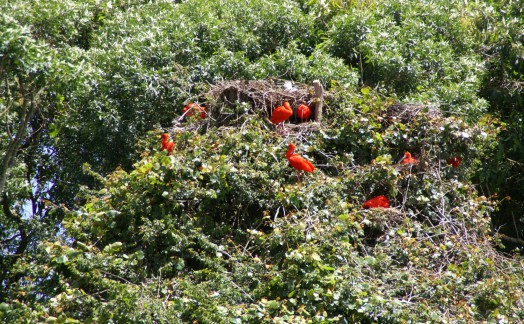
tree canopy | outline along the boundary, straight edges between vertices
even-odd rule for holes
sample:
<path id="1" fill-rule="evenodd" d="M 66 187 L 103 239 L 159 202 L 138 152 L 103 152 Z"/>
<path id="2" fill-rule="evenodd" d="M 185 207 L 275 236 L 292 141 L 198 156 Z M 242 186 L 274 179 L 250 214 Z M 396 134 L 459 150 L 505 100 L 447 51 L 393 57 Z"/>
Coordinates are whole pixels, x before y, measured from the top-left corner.
<path id="1" fill-rule="evenodd" d="M 258 0 L 130 1 L 24 0 L 0 3 L 0 319 L 6 322 L 93 323 L 182 323 L 475 322 L 516 322 L 524 318 L 522 245 L 524 198 L 521 188 L 524 158 L 523 135 L 524 24 L 521 1 L 344 1 Z M 269 121 L 272 109 L 288 100 L 295 110 L 300 103 L 315 106 L 321 99 L 323 106 L 322 120 L 302 122 L 294 116 L 280 129 Z M 302 174 L 300 182 L 285 157 L 289 143 L 316 167 L 312 173 Z M 364 209 L 363 202 L 379 195 L 389 198 L 389 207 Z M 206 114 L 183 114 L 183 107 L 192 102 L 206 103 Z M 172 153 L 161 150 L 160 135 L 166 133 L 175 147 Z M 317 99 L 311 82 L 317 80 L 325 87 L 324 97 Z M 398 163 L 407 151 L 418 160 L 414 165 Z"/>

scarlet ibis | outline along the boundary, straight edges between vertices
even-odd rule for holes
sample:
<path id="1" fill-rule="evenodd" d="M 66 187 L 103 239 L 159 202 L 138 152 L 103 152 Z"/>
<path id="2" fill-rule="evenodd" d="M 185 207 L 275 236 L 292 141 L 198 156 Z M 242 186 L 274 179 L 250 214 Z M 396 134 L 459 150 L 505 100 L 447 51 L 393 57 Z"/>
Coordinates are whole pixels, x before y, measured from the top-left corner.
<path id="1" fill-rule="evenodd" d="M 162 150 L 166 150 L 168 153 L 168 155 L 172 153 L 174 149 L 175 143 L 169 140 L 169 136 L 167 133 L 163 133 L 161 136 L 162 140 L 161 144 L 161 148 Z"/>
<path id="2" fill-rule="evenodd" d="M 285 101 L 282 106 L 277 106 L 272 113 L 271 119 L 270 119 L 272 123 L 277 124 L 283 123 L 284 122 L 290 118 L 293 114 L 292 108 L 291 107 L 287 101 Z"/>
<path id="3" fill-rule="evenodd" d="M 304 104 L 300 104 L 297 108 L 296 114 L 297 112 L 297 116 L 301 121 L 305 121 L 308 120 L 311 114 L 311 110 L 310 107 Z"/>
<path id="4" fill-rule="evenodd" d="M 412 157 L 410 152 L 406 152 L 404 156 L 402 162 L 401 160 L 401 164 L 413 164 L 418 162 L 418 160 L 417 159 Z"/>
<path id="5" fill-rule="evenodd" d="M 389 206 L 389 201 L 387 197 L 383 195 L 379 195 L 366 201 L 362 206 L 362 208 L 366 209 L 379 207 L 388 208 Z"/>
<path id="6" fill-rule="evenodd" d="M 206 108 L 205 104 L 199 105 L 195 103 L 191 102 L 184 106 L 183 111 L 183 115 L 188 117 L 193 115 L 196 111 L 196 113 L 200 112 L 200 116 L 202 119 L 206 118 Z"/>
<path id="7" fill-rule="evenodd" d="M 447 160 L 447 164 L 453 165 L 451 166 L 455 168 L 456 168 L 461 164 L 462 158 L 458 156 L 456 156 Z"/>
<path id="8" fill-rule="evenodd" d="M 286 154 L 286 157 L 291 165 L 293 167 L 297 170 L 298 182 L 300 182 L 300 172 L 303 171 L 312 173 L 315 169 L 315 168 L 312 163 L 297 154 L 293 154 L 294 151 L 296 147 L 293 143 L 289 143 L 288 150 Z"/>

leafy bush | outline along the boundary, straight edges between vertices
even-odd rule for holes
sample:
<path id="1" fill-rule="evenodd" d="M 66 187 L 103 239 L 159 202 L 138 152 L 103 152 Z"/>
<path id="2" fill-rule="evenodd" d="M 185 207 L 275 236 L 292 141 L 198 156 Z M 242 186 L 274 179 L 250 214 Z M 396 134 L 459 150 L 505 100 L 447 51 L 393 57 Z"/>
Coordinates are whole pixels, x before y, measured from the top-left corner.
<path id="1" fill-rule="evenodd" d="M 48 296 L 38 300 L 51 311 L 35 314 L 81 320 L 146 322 L 156 317 L 158 321 L 265 321 L 280 319 L 284 321 L 407 321 L 466 318 L 475 320 L 516 317 L 522 297 L 517 289 L 520 278 L 517 264 L 498 255 L 490 243 L 489 215 L 497 203 L 478 195 L 466 179 L 490 150 L 497 131 L 492 124 L 470 126 L 453 119 L 441 117 L 429 118 L 422 112 L 410 127 L 421 129 L 416 138 L 398 119 L 386 127 L 380 102 L 392 103 L 366 87 L 359 93 L 336 92 L 332 98 L 351 104 L 326 112 L 331 128 L 312 134 L 299 147 L 319 168 L 297 185 L 294 172 L 284 159 L 287 141 L 300 142 L 300 133 L 281 138 L 257 116 L 245 115 L 233 126 L 212 128 L 203 133 L 188 130 L 172 134 L 176 149 L 173 156 L 159 150 L 159 133 L 152 133 L 145 142 L 143 158 L 130 171 L 118 170 L 104 179 L 104 189 L 84 192 L 87 204 L 68 215 L 63 224 L 68 236 L 74 238 L 74 243 L 50 242 L 44 244 L 41 263 L 48 264 L 45 273 L 30 272 L 41 279 L 25 286 L 28 292 L 43 288 Z M 400 145 L 428 150 L 428 160 L 414 167 L 401 167 L 390 158 L 398 153 Z M 458 170 L 437 161 L 461 145 L 461 141 L 471 149 Z M 393 208 L 364 211 L 360 208 L 363 201 L 378 193 L 390 196 Z M 353 142 L 378 148 L 354 160 L 349 159 Z M 499 288 L 498 301 L 489 302 L 486 298 L 486 286 Z M 499 281 L 502 266 L 511 279 Z M 87 312 L 81 311 L 83 303 L 92 305 Z M 377 124 L 367 129 L 365 122 Z"/>
<path id="2" fill-rule="evenodd" d="M 361 82 L 371 85 L 380 85 L 392 91 L 402 98 L 406 97 L 412 100 L 428 100 L 435 103 L 440 102 L 443 110 L 464 113 L 470 116 L 478 116 L 486 107 L 486 103 L 478 98 L 477 93 L 480 87 L 485 68 L 480 57 L 475 52 L 475 48 L 466 46 L 471 37 L 461 25 L 463 17 L 460 13 L 460 8 L 454 6 L 450 9 L 447 1 L 428 4 L 409 2 L 401 4 L 397 2 L 386 2 L 379 4 L 371 10 L 367 8 L 353 8 L 333 18 L 333 25 L 327 32 L 327 41 L 323 46 L 336 56 L 345 59 L 347 63 L 361 69 Z"/>
<path id="3" fill-rule="evenodd" d="M 522 15 L 522 4 L 510 3 L 487 3 L 472 5 L 473 21 L 472 29 L 477 40 L 479 51 L 483 56 L 488 68 L 488 73 L 484 78 L 481 93 L 489 102 L 491 112 L 496 115 L 505 123 L 505 130 L 501 135 L 497 154 L 493 155 L 491 162 L 492 167 L 487 169 L 479 180 L 482 184 L 485 191 L 498 193 L 502 197 L 512 197 L 504 201 L 499 210 L 494 216 L 494 226 L 514 237 L 521 237 L 522 231 L 522 218 L 516 219 L 514 215 L 520 215 L 523 207 L 523 197 L 520 188 L 523 180 L 521 166 L 524 155 L 522 144 L 523 135 L 521 122 L 523 109 L 522 84 L 524 73 L 523 52 L 524 54 L 523 24 L 522 20 L 513 18 Z M 515 245 L 509 242 L 504 243 L 510 247 L 516 247 L 520 248 L 520 244 Z"/>

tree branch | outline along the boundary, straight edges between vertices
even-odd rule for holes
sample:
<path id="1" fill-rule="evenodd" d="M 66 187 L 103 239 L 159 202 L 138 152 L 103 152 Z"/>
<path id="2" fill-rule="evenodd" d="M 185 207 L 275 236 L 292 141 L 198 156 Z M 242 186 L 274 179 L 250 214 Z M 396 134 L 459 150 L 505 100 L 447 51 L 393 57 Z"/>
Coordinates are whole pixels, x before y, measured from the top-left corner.
<path id="1" fill-rule="evenodd" d="M 9 142 L 4 158 L 0 175 L 0 196 L 4 193 L 6 181 L 8 176 L 8 172 L 11 167 L 23 137 L 32 118 L 38 109 L 38 105 L 37 101 L 40 94 L 44 90 L 45 86 L 37 90 L 35 86 L 28 94 L 31 98 L 29 100 L 25 98 L 22 83 L 21 85 L 19 80 L 19 90 L 22 94 L 23 102 L 23 106 L 17 131 L 15 137 Z"/>
<path id="2" fill-rule="evenodd" d="M 505 240 L 519 245 L 524 246 L 524 240 L 517 238 L 512 237 L 501 233 L 496 233 L 496 236 L 503 240 Z"/>
<path id="3" fill-rule="evenodd" d="M 28 245 L 29 241 L 28 235 L 22 219 L 20 215 L 14 214 L 9 207 L 9 199 L 5 193 L 2 198 L 2 206 L 4 214 L 8 219 L 10 219 L 17 224 L 18 229 L 20 238 L 20 242 L 17 249 L 14 254 L 17 258 L 21 256 L 25 251 Z"/>
<path id="4" fill-rule="evenodd" d="M 17 238 L 18 237 L 20 237 L 20 234 L 15 234 L 15 235 L 9 238 L 5 239 L 1 241 L 0 240 L 0 245 L 1 245 L 11 242 Z"/>
<path id="5" fill-rule="evenodd" d="M 314 118 L 316 122 L 320 122 L 322 118 L 323 101 L 324 99 L 323 93 L 324 91 L 322 86 L 319 80 L 314 80 L 313 83 L 314 88 L 315 92 L 315 106 L 314 111 L 315 115 Z"/>

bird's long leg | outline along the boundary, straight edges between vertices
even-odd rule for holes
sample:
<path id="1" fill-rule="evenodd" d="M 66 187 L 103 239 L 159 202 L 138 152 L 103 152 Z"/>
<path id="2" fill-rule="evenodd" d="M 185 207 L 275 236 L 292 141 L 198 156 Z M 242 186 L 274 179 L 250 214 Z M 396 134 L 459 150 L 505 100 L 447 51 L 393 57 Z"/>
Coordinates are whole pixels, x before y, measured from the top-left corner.
<path id="1" fill-rule="evenodd" d="M 283 135 L 287 135 L 288 134 L 285 128 L 285 121 L 280 124 L 282 128 L 281 134 Z"/>
<path id="2" fill-rule="evenodd" d="M 283 121 L 282 123 L 278 123 L 276 126 L 276 130 L 278 134 L 282 135 L 284 134 Z"/>
<path id="3" fill-rule="evenodd" d="M 298 182 L 300 183 L 301 182 L 300 177 L 300 172 L 301 171 L 297 170 L 297 174 Z"/>

